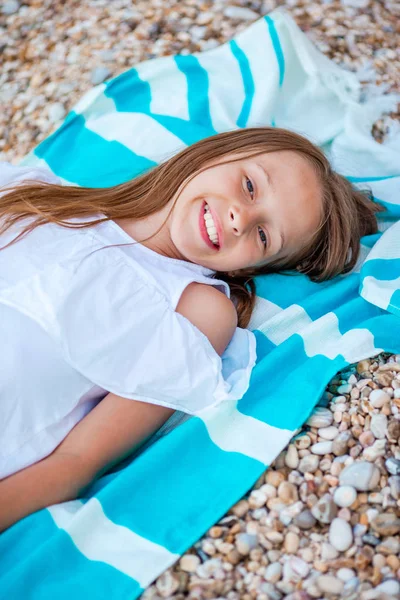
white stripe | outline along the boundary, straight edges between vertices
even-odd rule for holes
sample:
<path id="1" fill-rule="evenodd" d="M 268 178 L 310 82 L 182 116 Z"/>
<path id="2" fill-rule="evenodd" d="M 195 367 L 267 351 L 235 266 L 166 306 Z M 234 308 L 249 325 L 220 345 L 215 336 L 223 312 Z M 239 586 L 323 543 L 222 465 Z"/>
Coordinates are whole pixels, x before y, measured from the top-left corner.
<path id="1" fill-rule="evenodd" d="M 175 116 L 180 119 L 189 120 L 189 113 L 187 99 L 188 89 L 186 76 L 180 71 L 175 62 L 171 57 L 160 57 L 162 58 L 152 59 L 135 67 L 140 78 L 150 84 L 151 92 L 150 110 L 152 113 L 170 116 Z"/>
<path id="2" fill-rule="evenodd" d="M 78 549 L 89 560 L 98 561 L 108 564 L 123 573 L 136 580 L 142 588 L 146 588 L 154 579 L 154 574 L 162 572 L 176 561 L 180 555 L 172 553 L 160 545 L 154 543 L 126 528 L 113 522 L 105 515 L 99 500 L 92 498 L 85 504 L 78 500 L 52 506 L 48 509 L 56 525 L 67 532 Z"/>
<path id="3" fill-rule="evenodd" d="M 116 112 L 102 116 L 96 119 L 90 118 L 86 123 L 86 128 L 94 132 L 109 141 L 117 141 L 139 155 L 158 162 L 165 160 L 186 146 L 180 139 L 154 120 L 151 116 L 137 113 Z"/>
<path id="4" fill-rule="evenodd" d="M 94 115 L 105 114 L 116 111 L 115 103 L 111 98 L 104 96 L 103 92 L 107 88 L 106 84 L 102 83 L 88 91 L 77 103 L 71 110 L 78 114 L 83 114 L 88 108 L 90 116 Z"/>
<path id="5" fill-rule="evenodd" d="M 209 88 L 208 92 L 211 120 L 216 131 L 224 131 L 236 128 L 236 121 L 240 114 L 245 96 L 242 76 L 240 68 L 237 60 L 234 56 L 228 44 L 221 47 L 211 50 L 204 54 L 197 55 L 200 64 L 207 72 L 209 83 Z M 229 102 L 225 104 L 218 99 L 225 96 L 229 96 Z M 229 73 L 229 78 L 221 78 L 221 72 Z"/>
<path id="6" fill-rule="evenodd" d="M 267 321 L 271 319 L 283 310 L 281 307 L 267 299 L 257 296 L 256 298 L 255 307 L 250 320 L 248 327 L 248 329 L 254 330 L 255 329 L 261 329 L 262 325 Z"/>
<path id="7" fill-rule="evenodd" d="M 275 344 L 278 345 L 283 342 L 294 334 L 301 334 L 301 331 L 308 327 L 312 322 L 306 311 L 299 305 L 294 304 L 281 311 L 258 328 L 261 331 Z"/>
<path id="8" fill-rule="evenodd" d="M 203 421 L 207 428 L 210 437 L 216 446 L 225 451 L 239 453 L 259 461 L 265 465 L 269 465 L 294 435 L 293 431 L 272 426 L 253 417 L 245 415 L 238 410 L 235 402 L 226 401 L 216 407 L 207 408 L 198 415 Z"/>
<path id="9" fill-rule="evenodd" d="M 385 310 L 387 310 L 391 302 L 391 298 L 394 292 L 400 289 L 400 277 L 392 280 L 379 280 L 372 276 L 367 276 L 363 281 L 361 296 L 369 302 Z"/>
<path id="10" fill-rule="evenodd" d="M 347 362 L 352 363 L 379 354 L 383 349 L 375 347 L 373 334 L 368 329 L 353 329 L 348 331 L 344 334 L 340 334 L 338 319 L 334 313 L 330 312 L 310 324 L 309 326 L 301 335 L 304 341 L 305 351 L 308 357 L 312 357 L 319 354 L 331 359 L 334 359 L 341 354 Z"/>

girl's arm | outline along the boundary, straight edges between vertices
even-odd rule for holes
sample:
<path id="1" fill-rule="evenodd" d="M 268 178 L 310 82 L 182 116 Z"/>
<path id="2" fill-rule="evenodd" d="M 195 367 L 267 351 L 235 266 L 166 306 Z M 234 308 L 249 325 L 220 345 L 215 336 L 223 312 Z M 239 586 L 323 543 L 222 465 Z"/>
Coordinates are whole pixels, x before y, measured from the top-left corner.
<path id="1" fill-rule="evenodd" d="M 95 408 L 78 423 L 50 456 L 0 481 L 0 532 L 29 514 L 50 505 L 77 498 L 84 489 L 96 478 L 142 445 L 173 413 L 173 409 L 125 398 L 109 393 Z M 235 308 L 229 299 L 213 287 L 197 283 L 188 285 L 183 294 L 176 310 L 190 320 L 206 335 L 218 353 L 222 354 L 233 335 L 237 321 Z"/>

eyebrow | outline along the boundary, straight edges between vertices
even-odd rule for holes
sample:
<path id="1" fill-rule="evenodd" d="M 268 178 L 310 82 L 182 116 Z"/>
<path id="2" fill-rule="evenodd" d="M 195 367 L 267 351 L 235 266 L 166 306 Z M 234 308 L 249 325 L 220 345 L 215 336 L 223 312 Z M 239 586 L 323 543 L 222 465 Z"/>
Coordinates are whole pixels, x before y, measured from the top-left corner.
<path id="1" fill-rule="evenodd" d="M 274 190 L 275 188 L 273 181 L 271 177 L 267 172 L 263 166 L 258 162 L 254 162 L 262 171 L 266 179 L 269 186 Z M 280 251 L 281 251 L 285 243 L 285 238 L 284 233 L 282 229 L 280 229 L 279 232 L 280 237 L 281 241 L 281 246 L 279 250 Z"/>

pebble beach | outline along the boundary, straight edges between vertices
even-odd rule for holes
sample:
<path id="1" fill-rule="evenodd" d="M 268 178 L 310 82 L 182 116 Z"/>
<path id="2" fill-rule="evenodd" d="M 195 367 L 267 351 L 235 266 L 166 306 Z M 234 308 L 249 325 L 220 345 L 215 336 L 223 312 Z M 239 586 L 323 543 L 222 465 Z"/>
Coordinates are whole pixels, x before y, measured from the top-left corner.
<path id="1" fill-rule="evenodd" d="M 143 593 L 142 600 L 174 599 L 285 600 L 335 599 L 386 600 L 400 597 L 400 355 L 385 354 L 349 366 L 330 382 L 317 408 L 297 436 L 236 505 Z M 77 101 L 95 85 L 116 76 L 144 60 L 177 53 L 186 54 L 209 49 L 223 43 L 278 6 L 283 7 L 320 51 L 344 68 L 356 73 L 366 97 L 400 92 L 400 0 L 217 0 L 213 2 L 198 0 L 61 0 L 3 0 L 0 10 L 0 160 L 15 164 L 60 126 Z M 380 144 L 400 129 L 400 106 L 377 121 L 370 132 Z"/>

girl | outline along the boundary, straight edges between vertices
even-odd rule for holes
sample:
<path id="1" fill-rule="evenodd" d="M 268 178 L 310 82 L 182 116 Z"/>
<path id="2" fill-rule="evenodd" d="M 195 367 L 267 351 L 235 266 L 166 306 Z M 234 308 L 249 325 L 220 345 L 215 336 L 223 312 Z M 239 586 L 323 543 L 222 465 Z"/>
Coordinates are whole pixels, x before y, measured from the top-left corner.
<path id="1" fill-rule="evenodd" d="M 227 399 L 239 400 L 246 391 L 255 358 L 255 335 L 247 329 L 255 299 L 254 275 L 294 269 L 320 281 L 351 270 L 357 260 L 360 236 L 376 232 L 375 204 L 334 171 L 321 151 L 301 135 L 281 129 L 262 127 L 225 132 L 199 142 L 135 179 L 110 188 L 96 189 L 60 185 L 61 181 L 45 171 L 26 181 L 30 169 L 2 165 L 2 193 L 0 201 L 0 341 L 2 347 L 0 373 L 0 530 L 41 507 L 75 498 L 95 479 L 146 441 L 177 409 L 192 416 Z"/>

